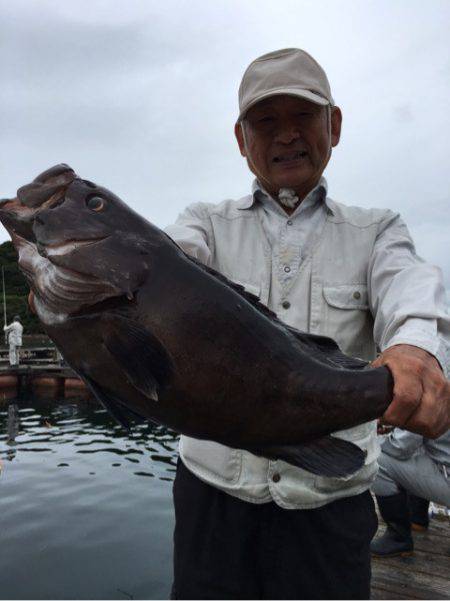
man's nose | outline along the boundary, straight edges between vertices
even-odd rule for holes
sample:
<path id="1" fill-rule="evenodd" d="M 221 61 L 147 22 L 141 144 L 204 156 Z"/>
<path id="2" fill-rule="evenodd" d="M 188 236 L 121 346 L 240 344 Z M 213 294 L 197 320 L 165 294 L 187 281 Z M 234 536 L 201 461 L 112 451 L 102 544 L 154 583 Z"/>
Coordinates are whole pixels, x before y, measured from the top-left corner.
<path id="1" fill-rule="evenodd" d="M 275 137 L 275 141 L 284 144 L 289 144 L 296 140 L 300 138 L 301 134 L 297 125 L 288 123 L 284 123 L 286 124 L 281 124 L 276 133 Z"/>

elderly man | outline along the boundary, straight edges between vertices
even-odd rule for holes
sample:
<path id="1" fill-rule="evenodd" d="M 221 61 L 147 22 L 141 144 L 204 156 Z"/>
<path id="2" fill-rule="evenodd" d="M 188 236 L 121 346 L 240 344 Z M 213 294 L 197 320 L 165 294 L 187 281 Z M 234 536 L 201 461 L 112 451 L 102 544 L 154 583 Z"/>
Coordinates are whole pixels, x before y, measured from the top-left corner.
<path id="1" fill-rule="evenodd" d="M 328 198 L 327 184 L 322 174 L 340 137 L 342 116 L 333 99 L 325 72 L 311 56 L 299 49 L 286 49 L 264 55 L 252 62 L 245 72 L 239 91 L 239 116 L 234 130 L 241 153 L 255 177 L 251 194 L 239 200 L 190 206 L 167 231 L 186 251 L 256 294 L 285 322 L 302 330 L 333 337 L 347 354 L 373 361 L 378 346 L 382 352 L 375 364 L 389 366 L 395 379 L 394 399 L 384 416 L 385 421 L 435 438 L 450 426 L 450 388 L 443 371 L 447 370 L 449 321 L 444 304 L 444 290 L 439 270 L 418 259 L 406 227 L 397 214 L 389 210 L 348 207 Z M 176 516 L 173 597 L 181 599 L 296 598 L 368 598 L 370 594 L 370 542 L 378 526 L 369 488 L 376 475 L 378 448 L 375 422 L 334 434 L 359 445 L 367 454 L 363 469 L 346 479 L 318 477 L 281 461 L 273 461 L 215 443 L 182 436 L 174 494 Z"/>

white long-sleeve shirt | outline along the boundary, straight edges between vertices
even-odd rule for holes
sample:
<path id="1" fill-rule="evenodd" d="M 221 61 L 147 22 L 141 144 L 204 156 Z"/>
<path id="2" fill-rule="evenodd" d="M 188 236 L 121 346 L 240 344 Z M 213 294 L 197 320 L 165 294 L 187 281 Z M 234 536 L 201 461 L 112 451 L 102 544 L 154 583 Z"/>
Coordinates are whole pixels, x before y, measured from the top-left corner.
<path id="1" fill-rule="evenodd" d="M 4 330 L 8 336 L 8 341 L 10 345 L 21 346 L 22 344 L 22 340 L 23 326 L 18 321 L 14 321 L 8 326 L 4 326 Z"/>
<path id="2" fill-rule="evenodd" d="M 255 182 L 252 194 L 237 201 L 227 200 L 218 205 L 202 203 L 190 206 L 166 231 L 184 250 L 255 293 L 285 322 L 301 330 L 333 337 L 347 354 L 370 360 L 374 358 L 377 347 L 382 350 L 399 343 L 415 345 L 431 353 L 437 358 L 448 378 L 450 359 L 450 317 L 446 310 L 445 292 L 440 269 L 426 263 L 416 255 L 413 243 L 405 225 L 398 215 L 389 210 L 347 207 L 326 197 L 326 181 L 322 178 L 318 185 L 290 216 Z M 281 461 L 275 462 L 211 442 L 182 437 L 180 451 L 183 461 L 197 476 L 239 498 L 257 503 L 273 500 L 285 508 L 316 507 L 341 497 L 359 493 L 368 488 L 376 474 L 376 458 L 379 452 L 374 422 L 336 433 L 340 437 L 356 443 L 367 451 L 366 466 L 356 475 L 348 479 L 314 477 Z"/>

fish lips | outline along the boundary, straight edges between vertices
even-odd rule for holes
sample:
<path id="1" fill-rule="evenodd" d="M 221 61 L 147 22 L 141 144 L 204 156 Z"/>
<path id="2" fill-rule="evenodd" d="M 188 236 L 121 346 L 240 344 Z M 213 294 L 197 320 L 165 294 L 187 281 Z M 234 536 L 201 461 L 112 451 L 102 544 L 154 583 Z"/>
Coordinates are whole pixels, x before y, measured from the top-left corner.
<path id="1" fill-rule="evenodd" d="M 38 176 L 30 183 L 18 189 L 17 196 L 22 205 L 31 208 L 36 208 L 41 206 L 53 197 L 57 193 L 63 192 L 67 187 L 76 178 L 76 174 L 68 165 L 63 163 L 55 166 L 45 171 Z"/>
<path id="2" fill-rule="evenodd" d="M 22 205 L 17 199 L 5 199 L 0 204 L 0 220 L 12 238 L 16 235 L 29 241 L 34 242 L 36 239 L 33 229 L 35 213 L 35 210 Z"/>

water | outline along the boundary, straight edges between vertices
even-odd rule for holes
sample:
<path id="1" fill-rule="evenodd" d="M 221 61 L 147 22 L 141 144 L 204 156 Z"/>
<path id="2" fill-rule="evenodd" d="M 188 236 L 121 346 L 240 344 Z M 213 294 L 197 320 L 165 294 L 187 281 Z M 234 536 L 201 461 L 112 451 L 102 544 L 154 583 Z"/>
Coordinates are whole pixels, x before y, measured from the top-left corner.
<path id="1" fill-rule="evenodd" d="M 92 400 L 39 400 L 35 398 L 0 402 L 0 599 L 149 599 L 168 598 L 172 576 L 172 545 L 173 515 L 171 492 L 176 462 L 177 437 L 166 429 L 145 424 L 136 426 L 129 436 Z"/>

